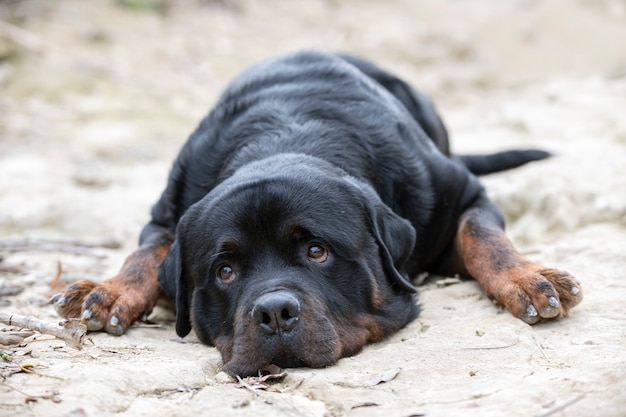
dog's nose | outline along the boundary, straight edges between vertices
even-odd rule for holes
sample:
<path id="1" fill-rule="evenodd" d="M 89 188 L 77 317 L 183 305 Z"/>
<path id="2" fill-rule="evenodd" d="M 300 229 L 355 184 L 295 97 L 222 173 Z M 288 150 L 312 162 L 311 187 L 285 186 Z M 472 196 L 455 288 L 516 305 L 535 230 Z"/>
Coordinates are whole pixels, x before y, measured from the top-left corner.
<path id="1" fill-rule="evenodd" d="M 287 332 L 291 331 L 296 325 L 298 321 L 301 308 L 299 303 L 295 296 L 286 291 L 276 291 L 262 295 L 256 302 L 251 313 L 254 323 L 258 325 L 266 332 L 272 334 L 280 331 Z"/>

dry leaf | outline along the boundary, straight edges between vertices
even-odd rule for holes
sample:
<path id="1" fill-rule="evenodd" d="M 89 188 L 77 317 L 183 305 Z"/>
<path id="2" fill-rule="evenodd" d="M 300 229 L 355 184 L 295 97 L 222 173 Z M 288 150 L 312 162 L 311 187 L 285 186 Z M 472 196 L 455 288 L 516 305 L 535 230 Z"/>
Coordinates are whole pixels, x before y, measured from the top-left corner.
<path id="1" fill-rule="evenodd" d="M 379 406 L 379 404 L 372 402 L 364 402 L 366 403 L 361 403 L 353 406 L 352 405 L 351 410 L 364 407 L 372 407 Z"/>
<path id="2" fill-rule="evenodd" d="M 255 377 L 250 377 L 242 378 L 237 376 L 238 383 L 235 387 L 240 388 L 245 388 L 257 394 L 259 390 L 269 390 L 279 392 L 283 392 L 279 389 L 273 388 L 266 382 L 270 380 L 283 379 L 287 374 L 287 372 L 276 365 L 271 364 L 259 370 L 259 375 Z"/>
<path id="3" fill-rule="evenodd" d="M 397 376 L 401 369 L 402 368 L 394 368 L 383 373 L 369 380 L 365 385 L 366 386 L 374 386 L 379 384 L 388 382 L 392 380 Z"/>

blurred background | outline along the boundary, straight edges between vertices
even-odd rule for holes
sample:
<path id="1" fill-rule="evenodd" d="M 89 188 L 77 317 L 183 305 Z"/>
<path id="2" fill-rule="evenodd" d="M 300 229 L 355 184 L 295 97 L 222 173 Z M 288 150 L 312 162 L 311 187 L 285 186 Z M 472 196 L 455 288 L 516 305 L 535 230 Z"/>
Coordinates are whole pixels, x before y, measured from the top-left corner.
<path id="1" fill-rule="evenodd" d="M 589 140 L 588 133 L 624 138 L 624 120 L 604 114 L 622 103 L 626 73 L 626 0 L 516 0 L 512 1 L 318 0 L 0 0 L 0 236 L 66 236 L 89 239 L 108 236 L 132 248 L 142 225 L 148 220 L 148 208 L 158 197 L 177 151 L 232 77 L 247 66 L 270 55 L 301 49 L 344 51 L 363 55 L 394 71 L 434 98 L 452 134 L 453 148 L 462 151 L 490 151 L 513 146 L 541 146 L 564 153 L 576 137 Z M 543 223 L 531 218 L 532 230 L 551 230 L 570 226 L 544 202 L 559 187 L 544 190 L 543 209 L 536 207 Z M 508 217 L 514 221 L 531 203 L 518 200 L 507 208 L 512 193 L 498 193 L 499 182 L 491 185 L 496 199 L 501 199 Z M 584 192 L 564 205 L 567 212 L 591 196 Z M 518 234 L 521 241 L 529 240 L 524 225 Z"/>

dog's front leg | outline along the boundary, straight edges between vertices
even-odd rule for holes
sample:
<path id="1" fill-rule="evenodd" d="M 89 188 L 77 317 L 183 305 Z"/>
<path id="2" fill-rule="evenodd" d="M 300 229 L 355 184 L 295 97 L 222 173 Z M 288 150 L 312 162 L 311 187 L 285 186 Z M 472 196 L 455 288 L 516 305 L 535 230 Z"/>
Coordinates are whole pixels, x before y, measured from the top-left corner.
<path id="1" fill-rule="evenodd" d="M 515 316 L 530 324 L 545 320 L 566 316 L 571 308 L 582 302 L 582 290 L 579 282 L 571 275 L 565 271 L 545 267 L 528 259 L 521 255 L 504 233 L 502 216 L 494 204 L 483 194 L 473 206 L 464 212 L 460 218 L 454 244 L 457 257 L 467 274 L 477 280 L 490 297 L 505 307 Z"/>
<path id="2" fill-rule="evenodd" d="M 101 283 L 84 280 L 78 281 L 70 285 L 64 292 L 54 295 L 51 300 L 58 314 L 66 318 L 82 318 L 89 331 L 103 330 L 114 335 L 122 335 L 133 322 L 148 315 L 152 310 L 162 293 L 157 279 L 158 275 L 158 267 L 166 255 L 173 239 L 173 234 L 164 228 L 154 233 L 142 242 L 141 246 L 127 258 L 120 271 L 116 276 Z"/>

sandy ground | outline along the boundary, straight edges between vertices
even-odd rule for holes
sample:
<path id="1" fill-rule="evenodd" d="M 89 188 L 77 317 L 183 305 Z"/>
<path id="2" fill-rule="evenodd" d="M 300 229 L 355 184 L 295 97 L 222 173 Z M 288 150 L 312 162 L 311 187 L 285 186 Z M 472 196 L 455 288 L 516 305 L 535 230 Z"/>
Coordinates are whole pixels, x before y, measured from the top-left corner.
<path id="1" fill-rule="evenodd" d="M 60 261 L 66 281 L 86 277 L 98 280 L 113 275 L 136 242 L 136 238 L 162 188 L 175 153 L 230 78 L 247 65 L 271 54 L 303 48 L 350 51 L 368 56 L 399 73 L 434 97 L 451 131 L 455 150 L 467 152 L 492 151 L 512 147 L 541 146 L 557 154 L 552 159 L 483 179 L 491 195 L 507 215 L 510 235 L 528 256 L 572 272 L 582 281 L 586 300 L 565 320 L 531 327 L 505 313 L 500 314 L 472 280 L 439 287 L 436 276 L 421 288 L 422 315 L 398 334 L 326 369 L 293 369 L 269 391 L 250 392 L 224 377 L 218 352 L 190 338 L 176 339 L 170 311 L 158 308 L 152 318 L 159 327 L 134 326 L 122 338 L 94 333 L 83 350 L 75 350 L 48 336 L 36 335 L 20 346 L 1 347 L 8 361 L 0 369 L 0 416 L 210 415 L 231 416 L 625 416 L 626 404 L 626 174 L 626 4 L 622 1 L 409 1 L 277 1 L 167 2 L 171 7 L 154 11 L 154 0 L 126 2 L 146 6 L 135 10 L 112 1 L 61 0 L 54 2 L 32 1 L 16 12 L 0 2 L 1 15 L 21 13 L 28 17 L 10 20 L 19 28 L 20 47 L 6 39 L 16 37 L 0 27 L 0 243 L 0 284 L 23 286 L 21 294 L 0 298 L 0 310 L 55 322 L 59 320 L 47 302 L 50 282 Z M 8 239 L 27 238 L 98 242 L 111 239 L 121 243 L 120 249 L 95 248 L 80 256 L 60 249 L 7 251 Z M 400 372 L 388 382 L 370 387 L 371 379 L 396 368 Z M 9 374 L 7 364 L 28 365 L 33 372 Z"/>

